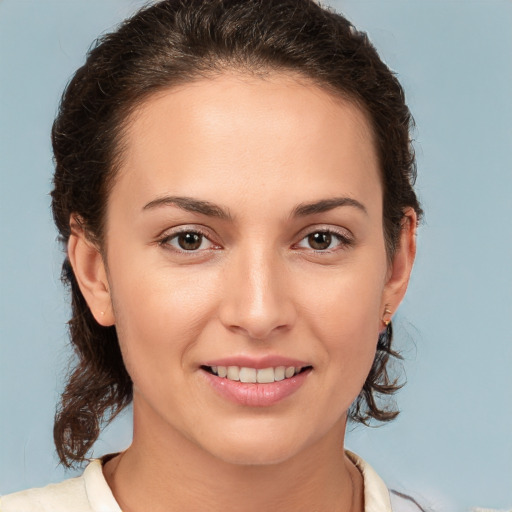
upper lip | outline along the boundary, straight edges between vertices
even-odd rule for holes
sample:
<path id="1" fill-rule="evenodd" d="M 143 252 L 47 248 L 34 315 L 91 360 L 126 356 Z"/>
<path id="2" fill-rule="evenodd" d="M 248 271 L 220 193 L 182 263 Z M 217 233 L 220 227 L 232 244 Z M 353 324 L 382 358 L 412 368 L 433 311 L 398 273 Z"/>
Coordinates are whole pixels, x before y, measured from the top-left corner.
<path id="1" fill-rule="evenodd" d="M 260 369 L 283 366 L 286 367 L 302 367 L 311 366 L 311 364 L 302 360 L 276 355 L 270 355 L 257 358 L 245 356 L 232 356 L 209 360 L 202 363 L 201 366 L 233 366 Z"/>

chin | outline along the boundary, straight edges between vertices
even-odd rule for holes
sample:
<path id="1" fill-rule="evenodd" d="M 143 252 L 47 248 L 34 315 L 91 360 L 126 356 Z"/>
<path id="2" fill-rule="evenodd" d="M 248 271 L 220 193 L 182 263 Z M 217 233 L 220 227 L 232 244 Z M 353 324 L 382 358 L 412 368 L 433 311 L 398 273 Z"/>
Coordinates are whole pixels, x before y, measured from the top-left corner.
<path id="1" fill-rule="evenodd" d="M 221 438 L 216 436 L 211 441 L 208 446 L 201 446 L 215 457 L 229 464 L 245 466 L 256 466 L 277 465 L 290 459 L 306 448 L 309 444 L 306 439 L 300 439 L 290 435 L 284 429 L 276 433 L 259 431 L 253 433 L 248 429 L 237 435 L 232 432 L 226 433 L 226 437 Z"/>

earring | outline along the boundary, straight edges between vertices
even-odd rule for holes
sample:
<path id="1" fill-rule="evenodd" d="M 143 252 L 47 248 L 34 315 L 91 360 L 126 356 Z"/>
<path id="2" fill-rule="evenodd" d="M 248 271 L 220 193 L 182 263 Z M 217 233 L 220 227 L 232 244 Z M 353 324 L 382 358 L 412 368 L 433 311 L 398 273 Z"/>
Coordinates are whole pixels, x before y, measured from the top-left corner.
<path id="1" fill-rule="evenodd" d="M 382 320 L 384 324 L 386 327 L 390 324 L 391 320 L 391 316 L 392 312 L 389 308 L 391 307 L 390 304 L 386 304 Z M 386 315 L 389 315 L 389 317 L 386 317 Z"/>

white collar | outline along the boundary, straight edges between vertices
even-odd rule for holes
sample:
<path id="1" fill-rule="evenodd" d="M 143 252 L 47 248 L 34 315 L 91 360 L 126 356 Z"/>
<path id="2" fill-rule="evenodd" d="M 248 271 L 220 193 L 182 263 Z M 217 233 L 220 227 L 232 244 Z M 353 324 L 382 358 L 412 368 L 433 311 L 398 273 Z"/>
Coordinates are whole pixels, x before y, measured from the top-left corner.
<path id="1" fill-rule="evenodd" d="M 388 489 L 384 482 L 370 465 L 355 453 L 345 450 L 346 454 L 359 470 L 363 476 L 364 486 L 364 512 L 392 512 L 390 497 Z"/>
<path id="2" fill-rule="evenodd" d="M 87 466 L 82 476 L 84 480 L 87 497 L 91 508 L 95 512 L 122 512 L 104 476 L 102 466 L 103 466 L 102 459 L 94 459 Z"/>

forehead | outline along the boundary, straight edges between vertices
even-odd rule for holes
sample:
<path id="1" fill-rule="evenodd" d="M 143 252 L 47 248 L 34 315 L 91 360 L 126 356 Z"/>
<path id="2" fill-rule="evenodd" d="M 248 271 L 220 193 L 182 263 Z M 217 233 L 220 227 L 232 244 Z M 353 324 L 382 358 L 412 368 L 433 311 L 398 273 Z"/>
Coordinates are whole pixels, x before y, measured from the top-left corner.
<path id="1" fill-rule="evenodd" d="M 161 91 L 146 99 L 132 114 L 123 137 L 124 147 L 120 171 L 114 192 L 131 194 L 134 201 L 147 202 L 161 194 L 192 195 L 211 200 L 231 191 L 246 196 L 266 196 L 270 202 L 279 199 L 281 204 L 296 202 L 337 193 L 365 196 L 369 192 L 381 195 L 380 174 L 371 127 L 364 113 L 355 103 L 333 94 L 306 80 L 283 74 L 268 75 L 264 78 L 237 74 L 225 74 L 213 79 L 205 79 Z"/>

